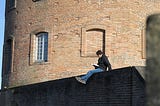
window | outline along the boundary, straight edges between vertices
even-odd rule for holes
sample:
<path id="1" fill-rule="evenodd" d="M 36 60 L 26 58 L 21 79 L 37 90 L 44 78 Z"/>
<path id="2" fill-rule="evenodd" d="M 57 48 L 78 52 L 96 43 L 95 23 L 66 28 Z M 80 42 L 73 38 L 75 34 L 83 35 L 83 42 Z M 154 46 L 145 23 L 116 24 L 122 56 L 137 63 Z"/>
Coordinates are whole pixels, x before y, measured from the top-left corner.
<path id="1" fill-rule="evenodd" d="M 9 0 L 9 9 L 12 9 L 16 7 L 16 0 Z"/>
<path id="2" fill-rule="evenodd" d="M 29 65 L 41 65 L 41 63 L 49 64 L 48 63 L 50 62 L 51 54 L 48 53 L 51 51 L 51 44 L 49 38 L 50 40 L 49 31 L 44 29 L 45 28 L 39 28 L 35 30 L 30 33 L 30 38 L 29 53 Z"/>
<path id="3" fill-rule="evenodd" d="M 5 69 L 6 69 L 5 74 L 9 74 L 11 72 L 12 64 L 12 42 L 14 42 L 10 39 L 8 39 L 6 43 L 5 56 L 6 54 L 5 62 L 6 60 L 5 66 L 6 64 Z"/>
<path id="4" fill-rule="evenodd" d="M 35 41 L 36 45 L 35 43 L 36 46 L 35 53 L 35 61 L 38 62 L 47 62 L 48 60 L 48 33 L 44 32 L 40 33 L 39 32 L 36 36 L 36 40 L 35 38 L 36 42 Z"/>
<path id="5" fill-rule="evenodd" d="M 4 43 L 4 51 L 3 56 L 4 54 L 3 59 L 3 64 L 2 73 L 3 71 L 2 80 L 2 87 L 4 88 L 8 87 L 9 83 L 9 80 L 11 72 L 13 72 L 13 60 L 14 46 L 14 37 L 13 36 L 9 36 L 9 38 L 7 38 L 7 39 Z"/>

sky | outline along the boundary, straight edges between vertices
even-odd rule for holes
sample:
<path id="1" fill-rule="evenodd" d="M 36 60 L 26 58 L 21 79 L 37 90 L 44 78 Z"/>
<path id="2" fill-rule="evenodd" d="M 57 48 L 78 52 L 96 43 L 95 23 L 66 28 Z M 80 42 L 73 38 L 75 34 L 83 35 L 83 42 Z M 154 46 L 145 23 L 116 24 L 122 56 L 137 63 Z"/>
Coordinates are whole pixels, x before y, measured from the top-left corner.
<path id="1" fill-rule="evenodd" d="M 4 30 L 5 16 L 5 0 L 0 0 L 0 89 L 1 87 L 1 76 L 2 66 L 2 62 L 3 48 L 4 34 Z"/>

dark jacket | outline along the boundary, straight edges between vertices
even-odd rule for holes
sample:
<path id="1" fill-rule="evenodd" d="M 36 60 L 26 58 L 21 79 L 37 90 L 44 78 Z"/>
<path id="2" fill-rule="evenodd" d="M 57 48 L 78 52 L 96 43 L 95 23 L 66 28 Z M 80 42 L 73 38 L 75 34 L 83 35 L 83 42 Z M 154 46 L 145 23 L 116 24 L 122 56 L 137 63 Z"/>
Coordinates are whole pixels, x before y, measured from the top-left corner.
<path id="1" fill-rule="evenodd" d="M 111 67 L 111 65 L 109 61 L 108 58 L 104 53 L 98 60 L 98 62 L 99 68 L 103 69 L 105 72 L 107 69 L 108 66 L 108 70 L 109 72 L 112 68 Z"/>

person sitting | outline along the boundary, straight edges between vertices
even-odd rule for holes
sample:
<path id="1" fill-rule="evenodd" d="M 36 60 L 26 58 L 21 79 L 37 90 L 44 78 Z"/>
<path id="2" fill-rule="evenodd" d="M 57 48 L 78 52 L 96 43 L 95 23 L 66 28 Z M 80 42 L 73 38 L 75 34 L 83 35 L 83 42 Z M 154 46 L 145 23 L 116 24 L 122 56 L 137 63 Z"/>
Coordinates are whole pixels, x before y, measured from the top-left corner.
<path id="1" fill-rule="evenodd" d="M 95 66 L 95 69 L 88 71 L 86 75 L 79 77 L 75 77 L 77 81 L 81 82 L 82 84 L 86 84 L 87 80 L 95 73 L 106 71 L 108 70 L 108 71 L 112 70 L 111 65 L 109 61 L 107 56 L 100 50 L 99 49 L 96 53 L 97 56 L 99 57 L 97 65 L 92 65 Z"/>

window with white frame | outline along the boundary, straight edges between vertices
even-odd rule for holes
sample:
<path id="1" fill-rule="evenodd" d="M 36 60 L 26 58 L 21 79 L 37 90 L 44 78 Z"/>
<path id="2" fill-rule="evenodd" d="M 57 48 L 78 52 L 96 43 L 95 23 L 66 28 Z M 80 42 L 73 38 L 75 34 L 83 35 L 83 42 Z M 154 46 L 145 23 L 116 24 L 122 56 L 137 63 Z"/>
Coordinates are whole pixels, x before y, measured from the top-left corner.
<path id="1" fill-rule="evenodd" d="M 35 56 L 35 61 L 38 62 L 47 62 L 48 60 L 48 33 L 46 32 L 43 32 L 36 34 L 36 40 L 35 38 L 36 42 L 34 43 L 36 43 Z"/>
<path id="2" fill-rule="evenodd" d="M 16 0 L 9 0 L 9 9 L 17 8 L 16 7 Z"/>

